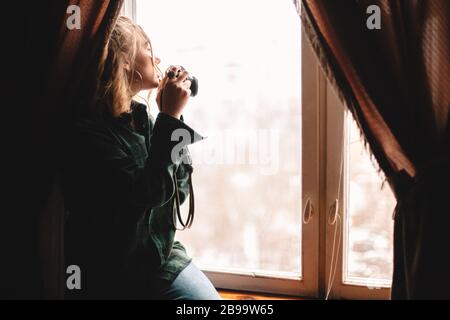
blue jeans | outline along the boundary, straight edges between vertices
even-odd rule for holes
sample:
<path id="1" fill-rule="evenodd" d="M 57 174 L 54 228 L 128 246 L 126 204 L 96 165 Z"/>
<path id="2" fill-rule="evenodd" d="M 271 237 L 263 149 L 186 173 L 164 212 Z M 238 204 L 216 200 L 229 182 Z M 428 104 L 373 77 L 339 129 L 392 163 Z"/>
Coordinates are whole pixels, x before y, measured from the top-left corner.
<path id="1" fill-rule="evenodd" d="M 182 270 L 172 283 L 166 283 L 160 286 L 157 293 L 158 299 L 167 300 L 221 300 L 221 298 L 216 290 L 210 281 L 202 271 L 196 267 L 192 260 L 189 265 Z"/>

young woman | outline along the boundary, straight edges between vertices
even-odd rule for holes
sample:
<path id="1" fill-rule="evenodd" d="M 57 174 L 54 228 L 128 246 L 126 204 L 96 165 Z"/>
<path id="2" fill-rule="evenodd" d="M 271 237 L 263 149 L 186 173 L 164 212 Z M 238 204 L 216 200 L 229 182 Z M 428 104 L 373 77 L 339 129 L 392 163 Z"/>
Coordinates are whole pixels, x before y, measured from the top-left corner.
<path id="1" fill-rule="evenodd" d="M 67 298 L 208 299 L 221 299 L 208 279 L 193 263 L 182 244 L 174 239 L 176 229 L 173 220 L 174 200 L 178 188 L 179 202 L 183 203 L 189 193 L 189 174 L 192 168 L 187 146 L 203 138 L 185 123 L 181 116 L 190 96 L 189 74 L 180 66 L 171 66 L 174 78 L 163 77 L 158 67 L 161 60 L 153 55 L 150 40 L 140 27 L 127 18 L 119 17 L 105 50 L 99 74 L 96 99 L 92 106 L 90 115 L 75 122 L 68 131 L 63 172 L 63 184 L 67 217 L 65 225 L 65 264 L 79 266 L 81 273 L 81 288 L 66 289 Z M 158 88 L 157 103 L 160 111 L 155 121 L 147 111 L 147 107 L 131 99 L 141 90 L 150 90 Z M 182 146 L 186 158 L 174 157 L 172 151 L 179 142 L 171 140 L 172 132 L 181 128 L 193 138 Z"/>

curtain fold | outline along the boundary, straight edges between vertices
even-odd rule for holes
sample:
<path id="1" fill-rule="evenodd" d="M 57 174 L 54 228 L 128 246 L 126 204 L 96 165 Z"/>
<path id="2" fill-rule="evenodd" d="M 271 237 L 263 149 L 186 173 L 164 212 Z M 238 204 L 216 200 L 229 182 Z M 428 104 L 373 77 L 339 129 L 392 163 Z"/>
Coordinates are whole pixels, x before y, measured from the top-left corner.
<path id="1" fill-rule="evenodd" d="M 2 213 L 3 223 L 8 230 L 1 235 L 11 242 L 6 251 L 3 261 L 0 290 L 0 296 L 7 298 L 62 298 L 65 284 L 65 274 L 63 258 L 63 231 L 64 213 L 58 175 L 60 165 L 58 152 L 61 142 L 59 138 L 68 120 L 81 113 L 94 94 L 97 69 L 108 37 L 122 6 L 123 0 L 106 0 L 102 1 L 80 0 L 46 0 L 23 4 L 18 1 L 10 4 L 7 12 L 14 16 L 8 24 L 12 31 L 7 34 L 8 41 L 6 75 L 10 83 L 7 101 L 18 137 L 14 147 L 15 161 L 14 166 L 22 180 L 13 195 L 18 199 L 14 203 L 12 212 Z M 71 4 L 80 7 L 81 28 L 69 30 L 66 23 L 71 14 L 66 11 Z"/>
<path id="2" fill-rule="evenodd" d="M 445 238 L 445 233 L 432 233 L 433 227 L 437 230 L 449 220 L 450 208 L 445 202 L 450 193 L 449 182 L 445 180 L 450 148 L 448 119 L 450 106 L 450 1 L 446 0 L 347 0 L 343 1 L 325 0 L 294 0 L 311 44 L 327 76 L 342 100 L 351 112 L 363 134 L 367 145 L 387 178 L 397 198 L 394 255 L 393 298 L 405 298 L 450 297 L 449 293 L 431 281 L 440 277 L 442 283 L 450 286 L 450 277 L 443 272 L 437 273 L 432 271 L 443 270 L 436 265 L 450 266 L 449 254 L 437 249 L 448 242 Z M 367 13 L 368 6 L 376 5 L 380 10 L 381 29 L 370 30 L 365 23 L 373 13 Z M 443 173 L 439 177 L 436 173 L 437 167 Z M 432 175 L 434 183 L 430 184 Z"/>

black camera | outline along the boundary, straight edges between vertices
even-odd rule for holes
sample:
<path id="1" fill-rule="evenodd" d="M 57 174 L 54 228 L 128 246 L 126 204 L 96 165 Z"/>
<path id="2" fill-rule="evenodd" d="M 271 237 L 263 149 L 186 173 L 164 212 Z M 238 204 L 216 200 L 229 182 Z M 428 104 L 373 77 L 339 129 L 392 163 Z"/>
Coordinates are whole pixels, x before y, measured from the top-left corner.
<path id="1" fill-rule="evenodd" d="M 190 81 L 191 81 L 191 87 L 190 85 L 191 95 L 192 97 L 196 96 L 198 92 L 198 79 L 196 78 L 197 77 L 191 76 L 186 79 Z M 172 71 L 167 71 L 167 75 L 171 80 L 174 76 L 175 78 L 175 73 Z M 184 69 L 181 65 L 182 70 L 184 70 Z M 176 76 L 178 76 L 177 74 Z"/>

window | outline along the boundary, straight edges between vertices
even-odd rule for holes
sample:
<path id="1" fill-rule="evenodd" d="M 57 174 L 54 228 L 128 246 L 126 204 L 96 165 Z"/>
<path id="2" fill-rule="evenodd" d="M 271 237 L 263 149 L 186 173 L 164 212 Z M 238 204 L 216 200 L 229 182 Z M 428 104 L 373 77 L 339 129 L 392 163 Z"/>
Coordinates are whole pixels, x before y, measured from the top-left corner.
<path id="1" fill-rule="evenodd" d="M 393 225 L 392 214 L 395 204 L 395 199 L 388 185 L 383 183 L 382 174 L 377 172 L 369 154 L 355 122 L 350 113 L 346 111 L 329 84 L 326 85 L 327 117 L 327 200 L 328 210 L 326 214 L 326 275 L 327 283 L 334 282 L 329 293 L 331 298 L 364 298 L 387 299 L 390 294 L 389 290 L 392 274 L 393 242 Z M 338 218 L 334 217 L 335 210 L 333 205 L 335 198 L 339 199 Z"/>
<path id="2" fill-rule="evenodd" d="M 193 181 L 196 200 L 196 216 L 192 229 L 177 233 L 177 238 L 217 287 L 222 288 L 317 297 L 322 296 L 325 284 L 336 269 L 330 297 L 362 297 L 374 295 L 366 287 L 371 284 L 384 288 L 389 286 L 391 267 L 390 208 L 393 199 L 388 192 L 379 190 L 380 178 L 371 168 L 354 128 L 343 126 L 351 123 L 324 78 L 302 31 L 299 17 L 291 0 L 231 0 L 227 1 L 209 0 L 127 0 L 122 11 L 142 26 L 151 39 L 155 55 L 162 59 L 160 67 L 163 71 L 172 64 L 181 64 L 199 79 L 199 95 L 191 99 L 184 113 L 185 121 L 208 139 L 189 147 L 194 163 Z M 339 207 L 341 221 L 340 225 L 328 225 L 326 221 L 330 205 L 337 196 L 344 205 Z M 342 240 L 335 254 L 336 268 L 330 268 L 335 230 Z M 378 193 L 380 201 L 366 202 L 362 196 L 365 192 Z M 154 92 L 150 101 L 151 114 L 157 114 Z M 379 289 L 376 297 L 388 297 L 387 289 Z M 187 201 L 182 209 L 187 212 Z M 350 134 L 344 135 L 345 127 Z M 338 188 L 340 179 L 343 187 Z"/>
<path id="3" fill-rule="evenodd" d="M 346 214 L 344 228 L 344 264 L 344 283 L 366 284 L 372 286 L 389 287 L 392 277 L 393 237 L 393 221 L 389 213 L 394 211 L 395 199 L 389 187 L 385 185 L 381 189 L 380 177 L 371 161 L 355 122 L 348 113 L 347 119 L 346 164 L 346 178 L 347 183 L 346 194 Z"/>
<path id="4" fill-rule="evenodd" d="M 266 290 L 275 289 L 283 293 L 300 293 L 305 272 L 302 259 L 310 256 L 302 250 L 302 122 L 301 95 L 301 35 L 300 20 L 291 1 L 232 0 L 228 1 L 136 0 L 129 10 L 151 39 L 155 54 L 160 57 L 162 71 L 172 64 L 181 64 L 199 79 L 199 95 L 191 99 L 184 113 L 185 120 L 200 133 L 209 137 L 204 141 L 189 147 L 195 166 L 194 180 L 196 200 L 196 216 L 194 226 L 189 230 L 177 233 L 177 237 L 187 248 L 189 255 L 195 258 L 197 264 L 221 286 L 232 287 L 245 283 L 246 288 L 257 290 L 264 278 L 271 283 Z M 183 209 L 187 211 L 187 201 Z"/>
<path id="5" fill-rule="evenodd" d="M 195 164 L 197 211 L 196 223 L 191 231 L 178 233 L 179 240 L 187 244 L 199 265 L 212 269 L 224 267 L 245 272 L 272 272 L 301 277 L 301 218 L 301 153 L 300 62 L 300 29 L 298 16 L 288 1 L 283 5 L 275 1 L 242 0 L 216 1 L 153 1 L 137 1 L 137 20 L 149 33 L 156 51 L 162 56 L 164 69 L 170 64 L 182 64 L 199 79 L 200 89 L 198 97 L 192 98 L 184 114 L 190 125 L 208 137 L 206 141 L 190 147 Z M 166 23 L 175 23 L 173 28 L 160 29 Z M 185 16 L 189 10 L 200 13 L 192 17 Z M 253 15 L 249 24 L 249 16 L 257 8 L 258 14 Z M 278 35 L 289 32 L 283 38 Z"/>

